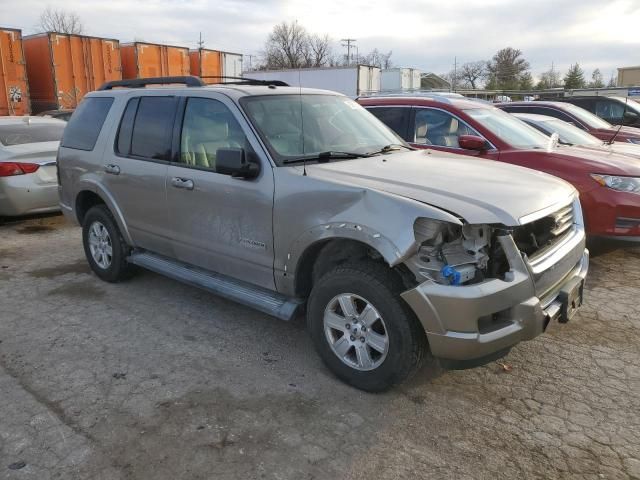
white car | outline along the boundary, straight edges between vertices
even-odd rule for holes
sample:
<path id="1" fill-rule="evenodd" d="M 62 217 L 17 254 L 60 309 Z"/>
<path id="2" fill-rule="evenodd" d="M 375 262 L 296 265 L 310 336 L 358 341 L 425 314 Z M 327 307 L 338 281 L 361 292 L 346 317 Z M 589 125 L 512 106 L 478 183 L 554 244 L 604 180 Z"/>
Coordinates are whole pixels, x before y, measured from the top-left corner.
<path id="1" fill-rule="evenodd" d="M 66 122 L 52 118 L 28 116 L 20 117 L 19 116 L 0 117 L 0 216 L 15 216 L 56 211 L 60 209 L 57 188 L 57 174 L 56 157 L 59 144 Z"/>

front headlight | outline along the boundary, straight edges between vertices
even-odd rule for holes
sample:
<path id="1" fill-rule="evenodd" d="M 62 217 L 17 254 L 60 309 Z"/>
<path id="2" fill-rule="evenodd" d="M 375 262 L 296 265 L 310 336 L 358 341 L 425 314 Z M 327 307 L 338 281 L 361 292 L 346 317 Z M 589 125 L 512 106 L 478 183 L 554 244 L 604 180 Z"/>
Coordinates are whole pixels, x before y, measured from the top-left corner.
<path id="1" fill-rule="evenodd" d="M 635 144 L 640 144 L 640 138 L 630 138 L 629 137 L 628 142 Z"/>
<path id="2" fill-rule="evenodd" d="M 591 174 L 592 178 L 601 185 L 617 191 L 640 194 L 640 178 L 635 177 L 607 175 L 595 174 Z"/>

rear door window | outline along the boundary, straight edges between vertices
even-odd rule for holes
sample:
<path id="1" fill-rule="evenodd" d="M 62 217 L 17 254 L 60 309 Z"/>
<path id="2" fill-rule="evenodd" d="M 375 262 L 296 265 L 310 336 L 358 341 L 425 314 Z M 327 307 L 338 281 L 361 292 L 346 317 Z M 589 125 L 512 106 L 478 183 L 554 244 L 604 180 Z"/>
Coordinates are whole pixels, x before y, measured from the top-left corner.
<path id="1" fill-rule="evenodd" d="M 64 134 L 61 142 L 61 146 L 69 148 L 90 151 L 94 149 L 98 137 L 108 113 L 114 100 L 114 97 L 90 97 L 84 99 L 77 108 L 71 117 L 64 130 Z"/>
<path id="2" fill-rule="evenodd" d="M 411 108 L 405 107 L 370 107 L 366 109 L 390 128 L 397 134 L 405 140 L 410 141 L 414 140 L 408 136 L 408 128 Z"/>
<path id="3" fill-rule="evenodd" d="M 169 161 L 171 154 L 171 135 L 173 127 L 177 102 L 176 97 L 164 97 L 148 96 L 130 100 L 124 113 L 120 124 L 116 147 L 118 154 L 148 159 Z"/>

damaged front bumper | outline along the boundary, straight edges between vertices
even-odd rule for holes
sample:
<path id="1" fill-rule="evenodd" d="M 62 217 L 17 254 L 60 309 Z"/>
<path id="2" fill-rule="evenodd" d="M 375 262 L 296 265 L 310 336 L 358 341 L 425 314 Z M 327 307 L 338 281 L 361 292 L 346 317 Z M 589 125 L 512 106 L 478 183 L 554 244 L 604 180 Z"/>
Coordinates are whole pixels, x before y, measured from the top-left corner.
<path id="1" fill-rule="evenodd" d="M 490 279 L 483 282 L 466 286 L 450 286 L 428 281 L 402 294 L 421 322 L 425 330 L 433 356 L 455 362 L 473 361 L 473 364 L 481 364 L 506 351 L 520 341 L 529 340 L 544 332 L 550 321 L 567 321 L 581 304 L 584 280 L 588 271 L 589 253 L 585 246 L 585 237 L 583 229 L 576 229 L 573 235 L 561 246 L 545 258 L 531 263 L 521 255 L 510 234 L 498 237 L 509 262 L 510 270 L 503 279 Z"/>

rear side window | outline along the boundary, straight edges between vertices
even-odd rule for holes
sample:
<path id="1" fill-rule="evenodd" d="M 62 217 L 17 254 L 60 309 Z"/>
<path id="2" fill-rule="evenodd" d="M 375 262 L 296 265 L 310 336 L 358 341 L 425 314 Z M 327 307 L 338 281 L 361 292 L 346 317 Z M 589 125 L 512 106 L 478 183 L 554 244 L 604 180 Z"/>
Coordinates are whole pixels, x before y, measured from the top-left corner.
<path id="1" fill-rule="evenodd" d="M 176 97 L 140 97 L 129 102 L 122 118 L 116 146 L 119 154 L 158 160 L 169 160 L 171 152 L 171 135 L 174 121 L 176 106 Z"/>
<path id="2" fill-rule="evenodd" d="M 113 97 L 90 97 L 84 99 L 77 108 L 66 126 L 62 139 L 61 146 L 69 148 L 90 151 L 94 149 L 96 142 L 105 120 L 113 102 Z"/>
<path id="3" fill-rule="evenodd" d="M 125 156 L 130 154 L 133 125 L 139 102 L 139 98 L 134 98 L 129 101 L 124 113 L 119 127 L 116 145 L 116 152 Z"/>
<path id="4" fill-rule="evenodd" d="M 409 118 L 411 110 L 410 108 L 402 107 L 371 107 L 367 110 L 375 116 L 405 140 L 410 140 L 407 134 L 408 130 Z"/>

